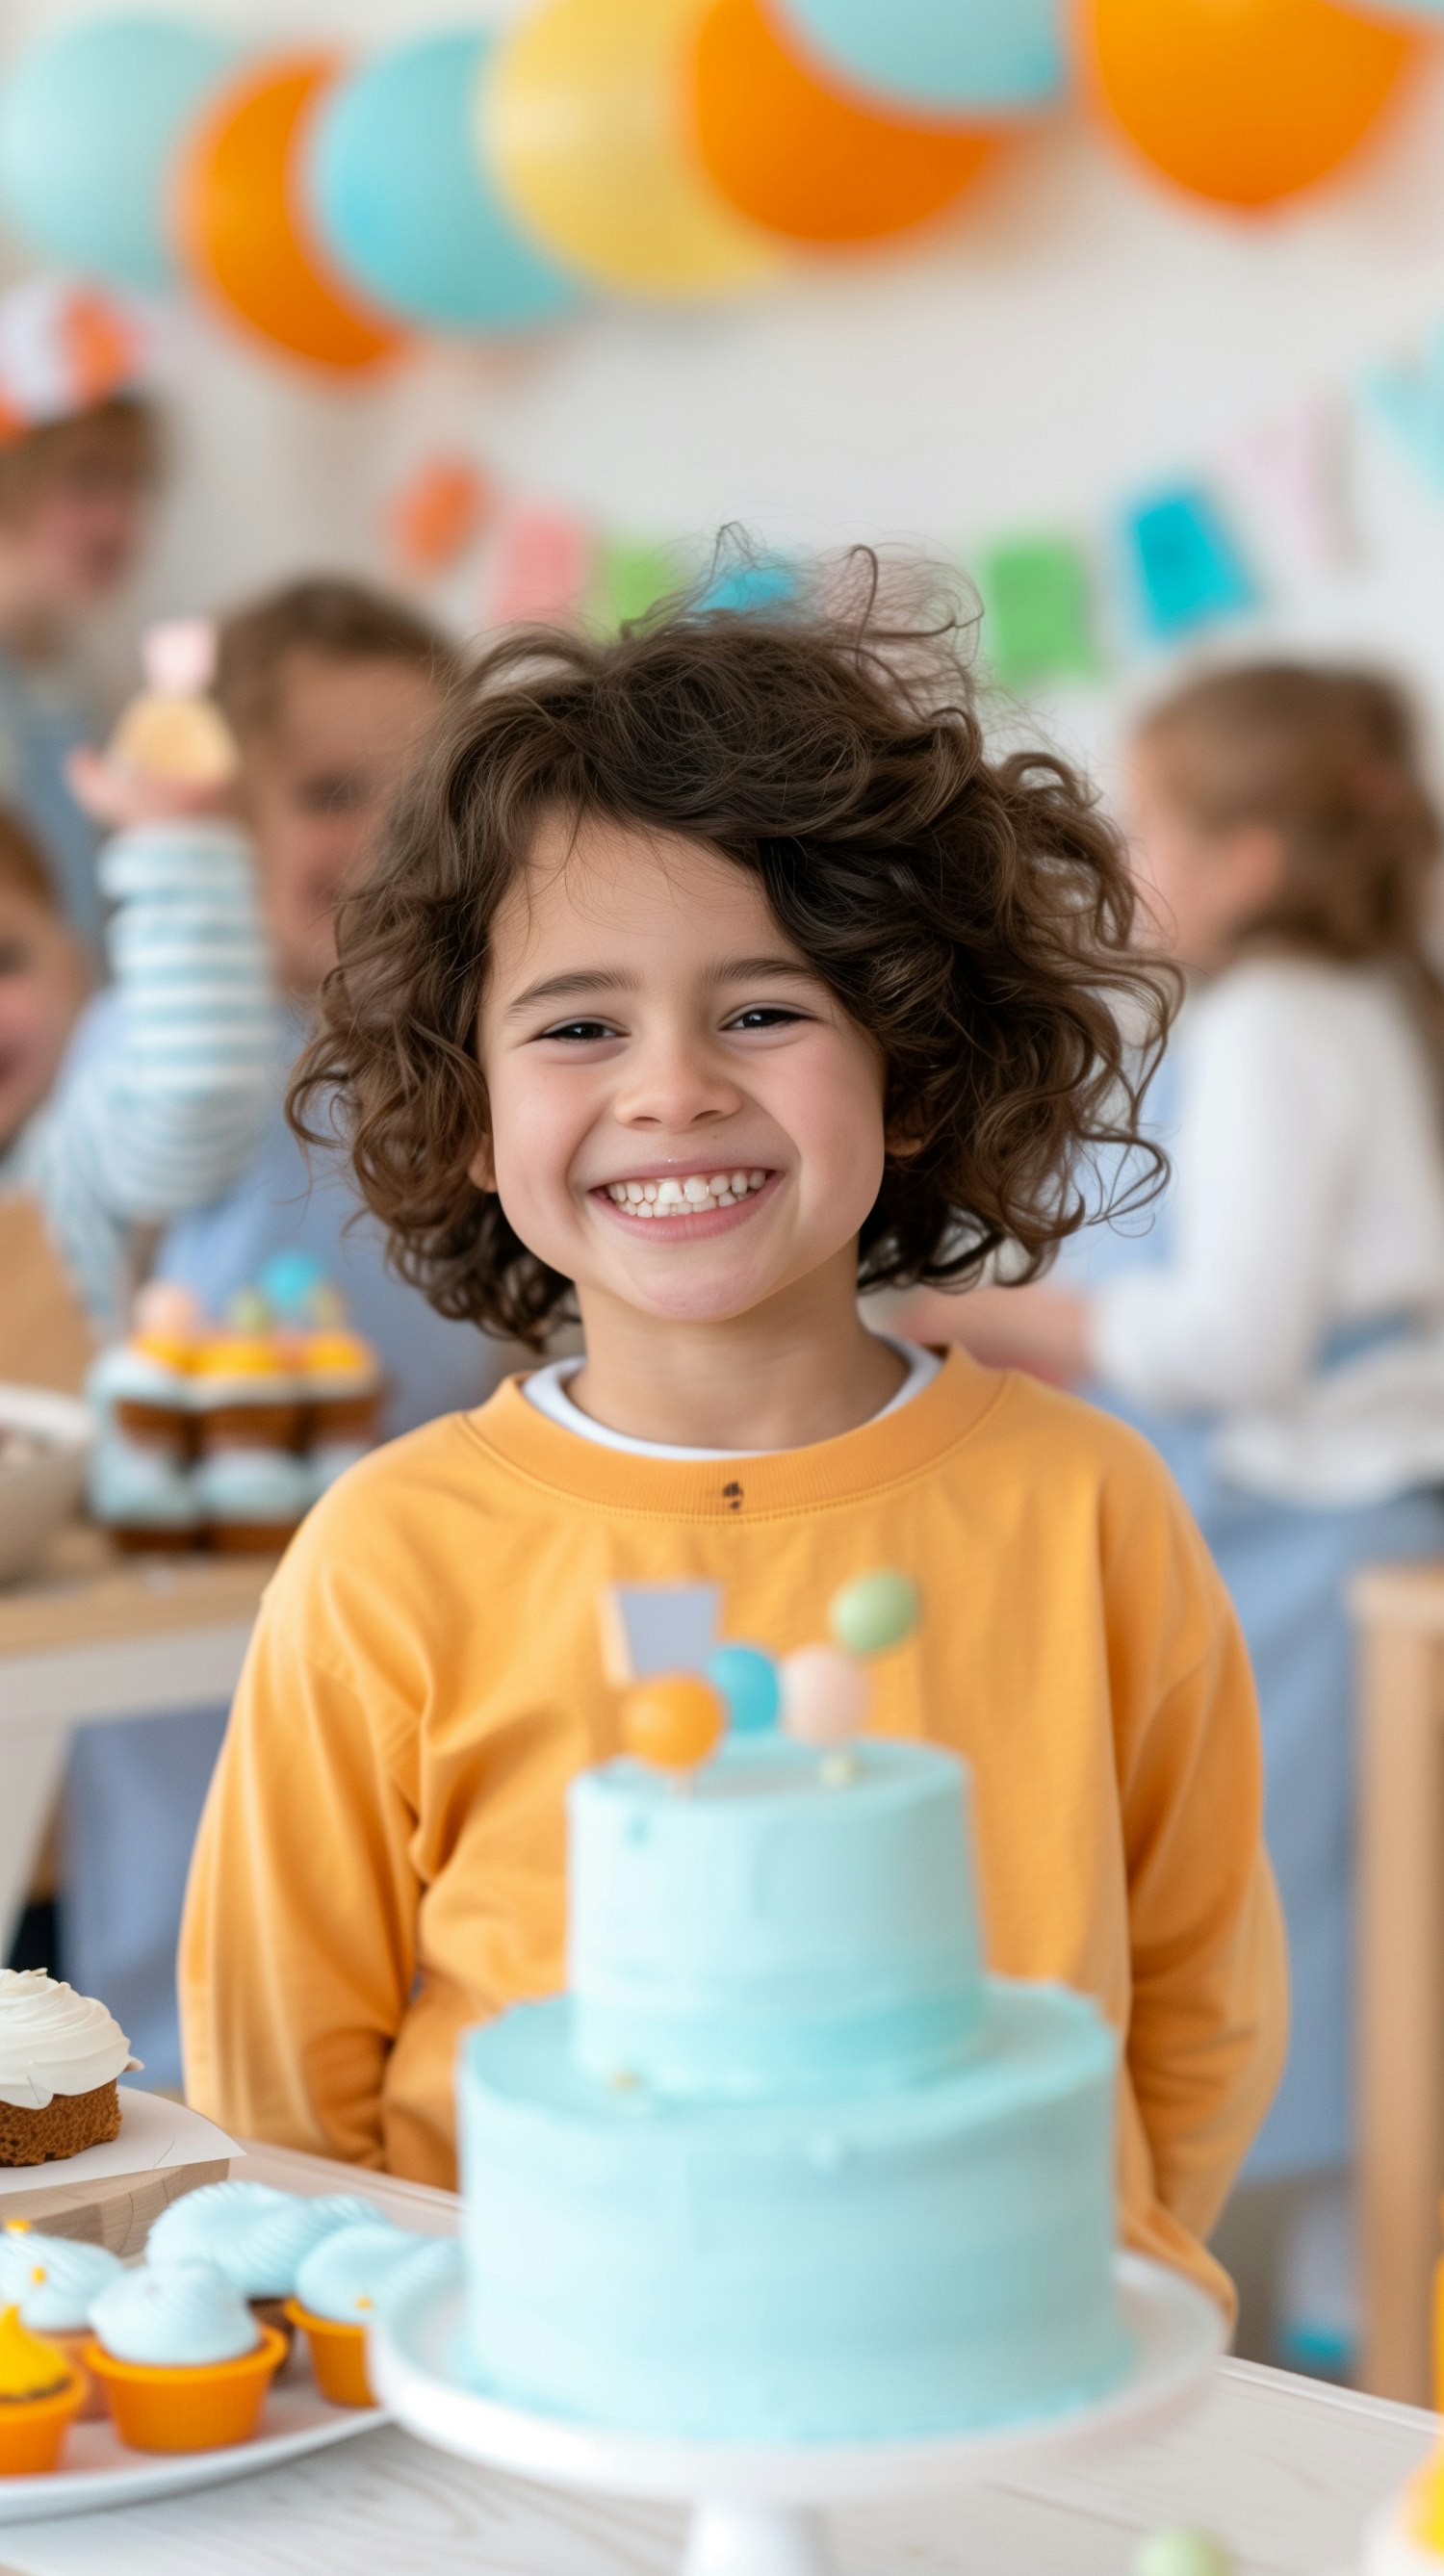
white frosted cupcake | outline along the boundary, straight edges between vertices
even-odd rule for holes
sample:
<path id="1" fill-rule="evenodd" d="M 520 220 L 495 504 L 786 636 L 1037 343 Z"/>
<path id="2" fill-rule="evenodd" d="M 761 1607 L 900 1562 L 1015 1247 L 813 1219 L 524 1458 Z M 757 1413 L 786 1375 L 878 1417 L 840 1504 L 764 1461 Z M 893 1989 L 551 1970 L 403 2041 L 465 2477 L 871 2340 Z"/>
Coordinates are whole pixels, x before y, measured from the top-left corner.
<path id="1" fill-rule="evenodd" d="M 288 2302 L 287 2315 L 306 2334 L 317 2385 L 332 2403 L 368 2407 L 376 2402 L 366 2367 L 366 2329 L 386 2292 L 420 2263 L 449 2263 L 453 2256 L 449 2240 L 418 2236 L 372 2215 L 367 2222 L 338 2228 L 314 2247 L 297 2266 L 295 2296 Z"/>
<path id="2" fill-rule="evenodd" d="M 0 1970 L 0 2166 L 29 2166 L 71 2156 L 119 2135 L 118 2076 L 140 2065 L 131 2055 L 129 2040 L 104 2005 L 40 1971 Z"/>
<path id="3" fill-rule="evenodd" d="M 146 2451 L 181 2452 L 228 2446 L 249 2439 L 256 2430 L 269 2386 L 286 2354 L 285 2338 L 261 2325 L 217 2265 L 201 2261 L 180 2261 L 126 2271 L 98 2295 L 91 2308 L 92 2337 L 86 2348 L 85 2366 L 101 2384 L 120 2440 Z"/>
<path id="4" fill-rule="evenodd" d="M 83 2351 L 89 2336 L 88 2316 L 91 2303 L 124 2269 L 118 2258 L 103 2247 L 88 2242 L 49 2235 L 12 2220 L 0 2232 L 0 2311 L 14 2305 L 24 2326 L 61 2351 L 71 2369 L 83 2368 Z M 100 2392 L 91 2386 L 80 2409 L 80 2420 L 101 2416 L 105 2410 Z"/>

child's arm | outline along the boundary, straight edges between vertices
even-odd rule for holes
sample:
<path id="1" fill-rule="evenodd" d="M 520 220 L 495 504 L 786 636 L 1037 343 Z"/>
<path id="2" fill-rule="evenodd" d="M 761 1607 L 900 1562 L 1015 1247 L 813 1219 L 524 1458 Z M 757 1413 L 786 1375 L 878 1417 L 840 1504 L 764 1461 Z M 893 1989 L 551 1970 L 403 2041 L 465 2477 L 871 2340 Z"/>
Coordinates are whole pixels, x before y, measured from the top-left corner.
<path id="1" fill-rule="evenodd" d="M 23 1139 L 5 1178 L 34 1192 L 85 1304 L 103 1327 L 116 1325 L 127 1285 L 125 1256 L 132 1228 L 160 1224 L 225 1192 L 248 1166 L 274 1098 L 276 1026 L 269 967 L 246 836 L 230 822 L 189 818 L 147 823 L 120 834 L 101 857 L 101 882 L 117 906 L 107 935 L 117 987 L 103 1002 L 105 1037 L 86 1052 Z"/>
<path id="2" fill-rule="evenodd" d="M 261 1610 L 196 1845 L 180 1946 L 179 1985 L 188 2099 L 234 2133 L 378 2168 L 385 2162 L 382 2109 L 385 2065 L 411 1996 L 416 1965 L 419 1888 L 408 1850 L 415 1819 L 390 1756 L 381 1686 L 360 1692 L 295 1646 L 271 1596 Z"/>
<path id="3" fill-rule="evenodd" d="M 1131 2089 L 1122 2141 L 1126 2224 L 1132 2241 L 1168 2260 L 1190 2259 L 1187 2237 L 1205 2243 L 1281 2074 L 1287 2034 L 1287 1967 L 1281 1918 L 1262 1839 L 1262 1759 L 1253 1681 L 1236 1619 L 1202 1540 L 1172 1486 L 1156 1467 L 1112 1541 L 1115 1618 L 1110 1647 L 1118 1722 L 1119 1783 L 1128 1896 L 1133 1991 L 1126 2050 Z"/>

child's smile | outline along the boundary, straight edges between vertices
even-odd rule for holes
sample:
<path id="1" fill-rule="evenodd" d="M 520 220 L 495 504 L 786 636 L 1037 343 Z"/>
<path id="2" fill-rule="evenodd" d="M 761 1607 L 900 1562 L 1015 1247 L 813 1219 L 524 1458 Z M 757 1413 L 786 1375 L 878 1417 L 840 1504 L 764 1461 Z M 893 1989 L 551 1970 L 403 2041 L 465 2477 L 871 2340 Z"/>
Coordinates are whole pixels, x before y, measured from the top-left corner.
<path id="1" fill-rule="evenodd" d="M 776 1172 L 760 1168 L 680 1172 L 666 1168 L 652 1169 L 604 1184 L 591 1195 L 613 1208 L 627 1226 L 660 1222 L 667 1228 L 682 1227 L 689 1236 L 712 1235 L 729 1230 L 727 1221 L 741 1224 L 760 1196 L 778 1180 Z"/>

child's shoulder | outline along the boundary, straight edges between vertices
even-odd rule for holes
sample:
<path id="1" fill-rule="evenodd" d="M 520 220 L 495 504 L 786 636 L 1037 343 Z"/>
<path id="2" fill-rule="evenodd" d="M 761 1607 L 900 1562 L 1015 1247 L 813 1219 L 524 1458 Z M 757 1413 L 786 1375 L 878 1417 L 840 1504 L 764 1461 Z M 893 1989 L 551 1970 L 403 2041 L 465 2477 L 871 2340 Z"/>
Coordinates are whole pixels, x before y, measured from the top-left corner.
<path id="1" fill-rule="evenodd" d="M 978 1439 L 998 1453 L 1012 1453 L 1025 1462 L 1030 1476 L 1045 1468 L 1060 1487 L 1114 1483 L 1150 1491 L 1176 1492 L 1171 1475 L 1153 1446 L 1127 1422 L 1077 1393 L 1045 1381 L 1019 1368 L 994 1371 L 996 1394 L 978 1426 Z"/>
<path id="2" fill-rule="evenodd" d="M 345 1470 L 317 1500 L 296 1532 L 268 1591 L 268 1606 L 302 1642 L 318 1639 L 323 1631 L 364 1629 L 380 1614 L 393 1624 L 411 1606 L 419 1612 L 485 1559 L 486 1480 L 477 1476 L 479 1449 L 470 1428 L 472 1415 L 443 1415 L 374 1449 Z"/>

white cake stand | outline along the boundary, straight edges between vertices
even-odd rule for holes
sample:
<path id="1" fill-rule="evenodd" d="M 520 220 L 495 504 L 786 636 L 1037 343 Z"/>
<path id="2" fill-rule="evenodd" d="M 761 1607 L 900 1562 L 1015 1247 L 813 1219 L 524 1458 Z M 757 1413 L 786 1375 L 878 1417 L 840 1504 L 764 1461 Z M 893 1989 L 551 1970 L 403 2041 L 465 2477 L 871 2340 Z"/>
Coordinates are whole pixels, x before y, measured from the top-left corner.
<path id="1" fill-rule="evenodd" d="M 416 2436 L 453 2454 L 541 2481 L 647 2498 L 688 2501 L 694 2509 L 681 2576 L 836 2576 L 821 2513 L 828 2507 L 1011 2478 L 1139 2436 L 1182 2411 L 1206 2389 L 1223 2346 L 1223 2317 L 1204 2293 L 1177 2275 L 1136 2256 L 1117 2257 L 1118 2294 L 1136 2349 L 1128 2377 L 1102 2400 L 1025 2424 L 904 2443 L 767 2447 L 648 2437 L 520 2410 L 480 2394 L 460 2381 L 455 2366 L 463 2309 L 460 2269 L 393 2299 L 371 2337 L 370 2372 L 381 2403 Z"/>

